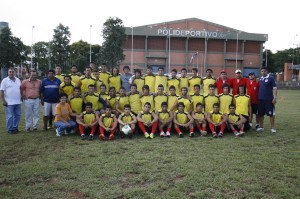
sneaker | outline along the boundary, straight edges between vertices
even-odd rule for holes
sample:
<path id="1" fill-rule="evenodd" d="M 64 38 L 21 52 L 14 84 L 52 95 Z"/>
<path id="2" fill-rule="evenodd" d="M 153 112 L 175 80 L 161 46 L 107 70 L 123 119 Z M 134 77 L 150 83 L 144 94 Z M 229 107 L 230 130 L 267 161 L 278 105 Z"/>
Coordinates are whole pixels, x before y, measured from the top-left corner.
<path id="1" fill-rule="evenodd" d="M 258 127 L 256 130 L 257 132 L 264 131 L 264 128 Z"/>
<path id="2" fill-rule="evenodd" d="M 182 132 L 180 132 L 179 135 L 180 138 L 183 138 L 184 136 Z"/>
<path id="3" fill-rule="evenodd" d="M 154 138 L 154 134 L 152 133 L 150 133 L 150 139 L 153 139 Z"/>
<path id="4" fill-rule="evenodd" d="M 88 138 L 88 140 L 93 140 L 94 138 L 94 137 L 91 133 Z"/>
<path id="5" fill-rule="evenodd" d="M 163 131 L 160 133 L 160 137 L 165 137 L 166 136 L 164 132 Z"/>
<path id="6" fill-rule="evenodd" d="M 170 132 L 167 131 L 165 135 L 166 137 L 170 137 L 170 135 L 171 137 Z"/>
<path id="7" fill-rule="evenodd" d="M 253 124 L 252 126 L 252 123 L 249 123 L 249 125 L 252 129 Z"/>
<path id="8" fill-rule="evenodd" d="M 144 134 L 144 135 L 147 140 L 150 136 L 147 132 Z"/>
<path id="9" fill-rule="evenodd" d="M 258 129 L 259 128 L 259 124 L 256 124 L 255 127 L 255 129 Z"/>
<path id="10" fill-rule="evenodd" d="M 75 134 L 76 130 L 75 132 L 75 129 L 72 129 L 70 132 L 70 134 Z"/>
<path id="11" fill-rule="evenodd" d="M 208 135 L 207 134 L 207 131 L 201 131 L 201 135 L 204 136 Z"/>
<path id="12" fill-rule="evenodd" d="M 216 132 L 213 132 L 212 134 L 213 138 L 217 138 L 217 136 Z"/>
<path id="13" fill-rule="evenodd" d="M 235 136 L 239 136 L 240 134 L 240 133 L 236 131 L 235 133 L 234 131 L 234 134 Z"/>
<path id="14" fill-rule="evenodd" d="M 64 133 L 67 137 L 69 134 L 67 130 L 64 130 Z"/>
<path id="15" fill-rule="evenodd" d="M 106 139 L 104 134 L 100 134 L 99 137 L 101 140 L 105 140 Z"/>
<path id="16" fill-rule="evenodd" d="M 53 127 L 54 126 L 50 125 L 46 128 L 49 129 L 53 129 Z"/>
<path id="17" fill-rule="evenodd" d="M 276 133 L 276 129 L 273 129 L 272 127 L 271 131 L 272 133 Z"/>
<path id="18" fill-rule="evenodd" d="M 222 138 L 223 136 L 223 132 L 220 132 L 218 135 L 218 137 Z"/>
<path id="19" fill-rule="evenodd" d="M 240 131 L 239 134 L 241 136 L 245 134 L 245 132 L 244 131 Z"/>
<path id="20" fill-rule="evenodd" d="M 114 140 L 114 134 L 110 134 L 109 139 L 110 140 Z"/>
<path id="21" fill-rule="evenodd" d="M 81 134 L 81 140 L 85 140 L 86 138 L 87 137 L 83 134 L 82 136 Z"/>
<path id="22" fill-rule="evenodd" d="M 30 128 L 28 128 L 24 131 L 29 132 L 31 131 Z"/>
<path id="23" fill-rule="evenodd" d="M 189 137 L 194 137 L 195 136 L 194 132 L 191 132 L 189 135 Z"/>
<path id="24" fill-rule="evenodd" d="M 61 134 L 58 130 L 57 128 L 56 131 L 56 136 L 59 137 L 61 136 Z"/>

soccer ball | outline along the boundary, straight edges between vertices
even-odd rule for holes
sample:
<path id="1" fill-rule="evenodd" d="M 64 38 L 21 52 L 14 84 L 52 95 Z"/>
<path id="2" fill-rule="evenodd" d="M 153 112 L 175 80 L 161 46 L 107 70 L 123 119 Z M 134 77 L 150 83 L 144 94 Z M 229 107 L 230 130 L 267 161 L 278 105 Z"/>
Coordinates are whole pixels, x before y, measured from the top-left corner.
<path id="1" fill-rule="evenodd" d="M 131 133 L 131 129 L 129 125 L 125 125 L 122 129 L 122 133 L 123 131 L 125 135 L 127 135 Z"/>

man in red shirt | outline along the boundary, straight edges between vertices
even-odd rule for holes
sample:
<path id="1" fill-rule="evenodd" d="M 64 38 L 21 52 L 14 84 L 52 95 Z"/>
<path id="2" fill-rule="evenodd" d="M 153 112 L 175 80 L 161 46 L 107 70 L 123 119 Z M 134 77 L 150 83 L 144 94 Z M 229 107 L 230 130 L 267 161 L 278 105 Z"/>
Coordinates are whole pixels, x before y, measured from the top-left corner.
<path id="1" fill-rule="evenodd" d="M 251 100 L 252 114 L 250 117 L 251 117 L 251 121 L 249 121 L 250 126 L 252 126 L 252 122 L 253 114 L 255 114 L 256 116 L 256 128 L 260 127 L 259 126 L 259 123 L 257 115 L 258 106 L 258 99 L 259 85 L 259 81 L 257 81 L 255 76 L 254 72 L 250 72 L 248 76 L 249 76 L 249 82 L 248 80 L 246 85 L 247 91 L 247 95 L 249 95 Z"/>
<path id="2" fill-rule="evenodd" d="M 236 77 L 231 79 L 231 85 L 233 89 L 232 92 L 233 96 L 237 95 L 238 93 L 238 89 L 240 85 L 246 86 L 248 81 L 248 79 L 247 78 L 243 78 L 242 73 L 243 72 L 239 69 L 238 69 L 235 71 Z"/>
<path id="3" fill-rule="evenodd" d="M 229 85 L 231 88 L 231 78 L 230 80 L 227 76 L 227 72 L 224 70 L 222 70 L 220 76 L 217 80 L 216 82 L 216 86 L 218 91 L 218 95 L 219 94 L 223 93 L 223 89 L 222 87 L 224 83 L 225 85 L 225 83 Z M 230 93 L 230 90 L 229 91 Z"/>

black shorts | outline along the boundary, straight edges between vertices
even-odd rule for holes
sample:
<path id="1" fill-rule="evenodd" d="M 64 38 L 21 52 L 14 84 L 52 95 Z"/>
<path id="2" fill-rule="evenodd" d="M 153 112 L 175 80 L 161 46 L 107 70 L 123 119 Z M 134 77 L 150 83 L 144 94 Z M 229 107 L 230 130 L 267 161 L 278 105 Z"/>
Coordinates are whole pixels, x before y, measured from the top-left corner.
<path id="1" fill-rule="evenodd" d="M 274 116 L 275 114 L 275 107 L 273 103 L 272 104 L 272 100 L 259 100 L 258 109 L 258 116 L 263 116 L 265 115 L 270 116 Z"/>
<path id="2" fill-rule="evenodd" d="M 252 114 L 253 114 L 257 115 L 258 113 L 258 104 L 255 104 L 251 103 Z"/>

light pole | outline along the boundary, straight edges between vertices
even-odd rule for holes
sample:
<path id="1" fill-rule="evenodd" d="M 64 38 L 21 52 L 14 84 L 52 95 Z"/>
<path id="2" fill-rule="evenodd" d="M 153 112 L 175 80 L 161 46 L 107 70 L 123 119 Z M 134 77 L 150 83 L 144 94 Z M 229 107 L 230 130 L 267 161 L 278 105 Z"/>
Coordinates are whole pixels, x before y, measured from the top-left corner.
<path id="1" fill-rule="evenodd" d="M 33 68 L 33 31 L 35 27 L 36 26 L 32 26 L 32 35 L 31 48 L 31 71 Z"/>
<path id="2" fill-rule="evenodd" d="M 91 33 L 92 25 L 90 25 L 90 62 L 92 62 L 91 57 Z"/>
<path id="3" fill-rule="evenodd" d="M 132 40 L 131 43 L 131 71 L 133 67 L 133 27 L 131 27 L 132 31 L 131 29 L 131 37 L 132 35 L 131 40 Z"/>
<path id="4" fill-rule="evenodd" d="M 294 48 L 295 43 L 295 40 L 298 35 L 297 34 L 294 36 L 293 43 L 293 49 L 292 62 L 292 81 L 293 79 L 293 70 L 294 66 L 293 68 L 294 64 L 294 52 L 295 46 Z"/>
<path id="5" fill-rule="evenodd" d="M 171 33 L 170 35 L 172 28 L 169 28 L 169 61 L 168 59 L 169 63 L 169 66 L 168 73 L 170 73 L 171 57 L 171 47 L 170 49 L 171 45 L 170 46 L 171 38 Z"/>
<path id="6" fill-rule="evenodd" d="M 237 65 L 238 65 L 237 61 L 238 57 L 238 42 L 239 32 L 237 32 L 237 36 L 236 47 L 236 71 L 237 69 Z"/>

